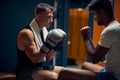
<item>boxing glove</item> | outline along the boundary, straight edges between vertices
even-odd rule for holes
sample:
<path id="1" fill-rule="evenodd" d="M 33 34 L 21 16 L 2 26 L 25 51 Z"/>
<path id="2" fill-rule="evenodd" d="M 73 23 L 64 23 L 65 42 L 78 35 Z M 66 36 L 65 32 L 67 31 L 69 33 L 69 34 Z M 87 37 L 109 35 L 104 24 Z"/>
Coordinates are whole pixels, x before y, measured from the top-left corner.
<path id="1" fill-rule="evenodd" d="M 45 53 L 49 53 L 50 51 L 56 47 L 57 47 L 57 45 L 58 43 L 63 41 L 65 39 L 66 35 L 66 33 L 60 29 L 54 29 L 49 31 L 46 39 L 43 46 L 41 47 L 41 51 Z"/>
<path id="2" fill-rule="evenodd" d="M 62 49 L 64 43 L 66 38 L 66 34 L 63 30 L 59 29 L 57 29 L 61 34 L 63 37 L 62 38 L 57 44 L 54 48 L 54 50 L 58 52 L 59 51 Z"/>

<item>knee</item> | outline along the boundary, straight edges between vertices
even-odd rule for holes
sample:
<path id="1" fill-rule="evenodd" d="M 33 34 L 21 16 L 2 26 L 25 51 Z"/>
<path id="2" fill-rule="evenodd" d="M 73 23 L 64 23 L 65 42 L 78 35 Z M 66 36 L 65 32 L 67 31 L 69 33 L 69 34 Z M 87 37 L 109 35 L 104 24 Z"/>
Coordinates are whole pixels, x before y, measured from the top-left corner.
<path id="1" fill-rule="evenodd" d="M 64 68 L 64 69 L 61 70 L 58 76 L 58 80 L 67 80 L 68 78 L 69 77 L 70 77 L 68 73 L 69 73 L 69 70 L 68 70 Z"/>
<path id="2" fill-rule="evenodd" d="M 32 79 L 35 80 L 57 80 L 58 78 L 58 74 L 54 72 L 48 71 L 41 71 L 40 73 L 40 71 L 37 73 L 32 74 Z"/>
<path id="3" fill-rule="evenodd" d="M 81 67 L 82 69 L 86 69 L 86 67 L 88 64 L 88 62 L 84 62 Z"/>
<path id="4" fill-rule="evenodd" d="M 87 69 L 88 65 L 92 64 L 88 62 L 84 62 L 81 67 L 83 69 Z"/>
<path id="5" fill-rule="evenodd" d="M 57 80 L 58 78 L 58 74 L 56 73 L 52 73 L 48 76 L 48 80 Z"/>
<path id="6" fill-rule="evenodd" d="M 64 80 L 64 70 L 61 70 L 58 77 L 58 80 Z"/>

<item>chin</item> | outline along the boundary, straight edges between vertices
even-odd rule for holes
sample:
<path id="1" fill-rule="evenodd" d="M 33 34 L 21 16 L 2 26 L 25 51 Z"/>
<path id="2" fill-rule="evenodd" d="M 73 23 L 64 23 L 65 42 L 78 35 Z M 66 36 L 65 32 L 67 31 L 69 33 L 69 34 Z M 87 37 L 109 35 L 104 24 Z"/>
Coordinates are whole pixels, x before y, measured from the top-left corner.
<path id="1" fill-rule="evenodd" d="M 50 28 L 50 26 L 46 26 L 46 28 Z"/>
<path id="2" fill-rule="evenodd" d="M 104 25 L 105 24 L 99 23 L 97 24 L 100 26 Z"/>

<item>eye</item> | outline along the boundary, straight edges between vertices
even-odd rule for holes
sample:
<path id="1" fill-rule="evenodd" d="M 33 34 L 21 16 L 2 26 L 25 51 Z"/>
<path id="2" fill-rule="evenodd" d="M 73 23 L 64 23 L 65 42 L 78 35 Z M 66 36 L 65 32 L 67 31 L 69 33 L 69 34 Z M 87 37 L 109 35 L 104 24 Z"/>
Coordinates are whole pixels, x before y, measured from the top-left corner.
<path id="1" fill-rule="evenodd" d="M 53 18 L 53 16 L 48 16 L 49 19 Z"/>

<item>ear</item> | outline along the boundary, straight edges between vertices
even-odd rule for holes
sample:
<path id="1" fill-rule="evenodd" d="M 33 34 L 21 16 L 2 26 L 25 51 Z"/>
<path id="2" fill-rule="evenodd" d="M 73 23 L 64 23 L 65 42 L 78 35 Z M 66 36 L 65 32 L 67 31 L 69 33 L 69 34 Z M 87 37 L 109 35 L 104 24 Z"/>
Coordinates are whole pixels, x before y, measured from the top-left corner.
<path id="1" fill-rule="evenodd" d="M 38 14 L 38 18 L 41 18 L 41 14 Z"/>
<path id="2" fill-rule="evenodd" d="M 41 14 L 36 14 L 37 19 L 38 18 L 41 18 Z"/>

